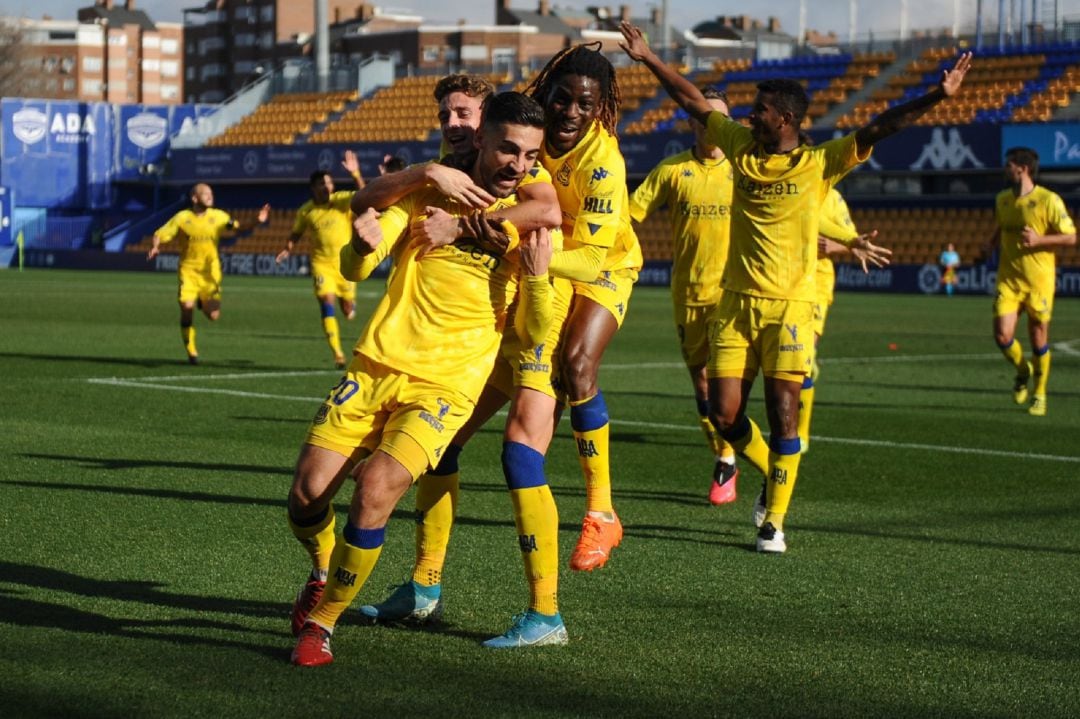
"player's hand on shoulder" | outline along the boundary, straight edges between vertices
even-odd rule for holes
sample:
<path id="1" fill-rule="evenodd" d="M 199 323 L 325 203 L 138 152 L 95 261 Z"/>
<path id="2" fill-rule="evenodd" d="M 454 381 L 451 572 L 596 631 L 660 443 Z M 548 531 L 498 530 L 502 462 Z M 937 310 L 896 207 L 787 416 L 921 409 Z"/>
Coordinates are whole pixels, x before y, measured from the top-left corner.
<path id="1" fill-rule="evenodd" d="M 522 237 L 519 247 L 519 263 L 526 274 L 534 276 L 545 275 L 548 270 L 553 251 L 550 233 L 547 228 L 540 228 Z"/>
<path id="2" fill-rule="evenodd" d="M 481 211 L 476 211 L 462 218 L 464 225 L 464 235 L 471 237 L 477 246 L 489 254 L 503 256 L 511 244 L 511 237 L 503 227 L 501 221 L 490 217 Z"/>
<path id="3" fill-rule="evenodd" d="M 414 221 L 410 227 L 410 234 L 415 244 L 419 246 L 417 258 L 421 258 L 431 251 L 452 243 L 460 236 L 459 218 L 438 207 L 428 206 L 425 210 L 425 216 Z"/>
<path id="4" fill-rule="evenodd" d="M 468 207 L 475 209 L 485 209 L 494 203 L 496 198 L 473 182 L 469 175 L 457 169 L 434 163 L 428 168 L 428 177 L 431 184 L 442 194 Z"/>
<path id="5" fill-rule="evenodd" d="M 378 222 L 379 214 L 374 208 L 368 208 L 366 211 L 356 216 L 353 222 L 353 233 L 351 244 L 357 254 L 363 256 L 372 253 L 383 240 L 381 227 Z"/>

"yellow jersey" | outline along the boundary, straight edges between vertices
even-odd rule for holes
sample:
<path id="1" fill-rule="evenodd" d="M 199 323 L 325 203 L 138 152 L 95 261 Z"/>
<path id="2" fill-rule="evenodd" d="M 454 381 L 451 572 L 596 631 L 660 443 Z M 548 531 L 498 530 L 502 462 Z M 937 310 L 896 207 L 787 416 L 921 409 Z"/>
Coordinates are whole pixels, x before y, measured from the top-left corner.
<path id="1" fill-rule="evenodd" d="M 202 214 L 197 214 L 190 209 L 182 210 L 175 215 L 163 226 L 153 233 L 164 244 L 178 238 L 180 250 L 179 270 L 187 269 L 202 270 L 219 261 L 218 246 L 223 235 L 235 229 L 236 224 L 229 214 L 216 208 L 206 208 Z"/>
<path id="2" fill-rule="evenodd" d="M 869 158 L 870 153 L 859 156 L 854 133 L 816 146 L 801 145 L 788 153 L 768 154 L 752 137 L 750 130 L 719 112 L 711 112 L 706 127 L 706 141 L 720 147 L 732 164 L 734 177 L 731 230 L 731 248 L 722 283 L 723 289 L 763 298 L 814 302 L 815 298 L 814 274 L 816 270 L 819 211 L 827 191 L 849 171 Z"/>
<path id="3" fill-rule="evenodd" d="M 834 240 L 847 242 L 856 237 L 858 234 L 846 203 L 839 191 L 832 187 L 828 191 L 821 207 L 821 214 L 823 218 L 827 218 L 831 224 L 845 231 L 844 235 L 839 237 L 833 237 L 826 231 L 821 232 Z M 833 290 L 835 282 L 835 268 L 832 259 L 828 257 L 820 257 L 817 261 L 815 282 L 820 303 L 831 304 L 833 299 Z"/>
<path id="4" fill-rule="evenodd" d="M 467 239 L 438 248 L 417 259 L 419 245 L 409 241 L 409 225 L 424 216 L 426 206 L 442 208 L 452 215 L 461 216 L 463 207 L 432 188 L 423 188 L 384 210 L 378 219 L 384 239 L 370 255 L 359 257 L 348 243 L 341 251 L 341 271 L 348 280 L 361 280 L 392 252 L 395 258 L 395 268 L 388 279 L 387 290 L 360 337 L 355 351 L 381 364 L 424 380 L 452 386 L 475 401 L 481 392 L 496 358 L 509 308 L 518 290 L 519 266 L 506 257 L 493 255 Z M 517 203 L 515 194 L 487 208 L 490 213 Z"/>
<path id="5" fill-rule="evenodd" d="M 569 251 L 588 244 L 606 248 L 607 254 L 600 270 L 640 269 L 643 261 L 638 239 L 631 226 L 625 164 L 616 139 L 609 134 L 598 120 L 572 150 L 558 157 L 548 157 L 546 143 L 540 154 L 540 162 L 552 178 L 563 216 L 562 225 L 564 248 Z"/>
<path id="6" fill-rule="evenodd" d="M 354 191 L 339 191 L 331 194 L 327 203 L 320 205 L 311 200 L 307 201 L 298 209 L 292 230 L 293 235 L 307 235 L 311 243 L 310 257 L 313 262 L 338 263 L 341 248 L 351 240 L 353 216 L 350 207 Z"/>
<path id="7" fill-rule="evenodd" d="M 630 212 L 632 219 L 639 222 L 664 204 L 668 205 L 674 246 L 671 286 L 673 300 L 684 306 L 703 306 L 718 303 L 721 290 L 721 277 L 728 257 L 733 179 L 731 164 L 724 158 L 717 160 L 699 160 L 691 149 L 665 159 L 653 169 L 630 198 Z"/>
<path id="8" fill-rule="evenodd" d="M 1037 234 L 1071 234 L 1077 231 L 1060 195 L 1037 185 L 1025 196 L 1017 196 L 1012 189 L 1003 190 L 995 198 L 995 216 L 1000 229 L 1000 253 L 997 279 L 1024 279 L 1033 283 L 1043 280 L 1054 281 L 1056 264 L 1054 248 L 1024 248 L 1021 243 L 1022 233 L 1025 226 L 1030 226 Z"/>

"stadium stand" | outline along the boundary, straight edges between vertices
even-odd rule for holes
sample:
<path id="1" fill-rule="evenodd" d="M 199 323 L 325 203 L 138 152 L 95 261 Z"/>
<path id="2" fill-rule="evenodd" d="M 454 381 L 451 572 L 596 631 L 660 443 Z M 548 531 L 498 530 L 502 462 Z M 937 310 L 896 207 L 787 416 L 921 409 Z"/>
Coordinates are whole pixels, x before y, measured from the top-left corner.
<path id="1" fill-rule="evenodd" d="M 211 146 L 267 144 L 293 144 L 298 136 L 310 132 L 315 123 L 326 122 L 332 113 L 343 111 L 346 103 L 356 98 L 356 92 L 338 91 L 339 92 L 279 94 L 218 136 L 206 143 Z"/>

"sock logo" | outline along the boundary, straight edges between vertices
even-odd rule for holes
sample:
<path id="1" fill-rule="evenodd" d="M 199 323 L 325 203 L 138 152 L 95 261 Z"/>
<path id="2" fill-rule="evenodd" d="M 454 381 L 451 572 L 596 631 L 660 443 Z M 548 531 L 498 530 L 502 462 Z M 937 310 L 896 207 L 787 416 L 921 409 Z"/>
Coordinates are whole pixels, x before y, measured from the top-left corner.
<path id="1" fill-rule="evenodd" d="M 335 573 L 335 578 L 341 585 L 349 587 L 354 586 L 357 576 L 356 574 L 341 567 L 339 567 Z"/>
<path id="2" fill-rule="evenodd" d="M 770 477 L 771 482 L 778 485 L 786 485 L 788 478 L 788 472 L 786 469 L 778 468 L 774 468 Z"/>
<path id="3" fill-rule="evenodd" d="M 579 456 L 589 458 L 599 456 L 599 453 L 595 445 L 594 441 L 582 438 L 578 438 L 577 440 Z"/>
<path id="4" fill-rule="evenodd" d="M 535 535 L 532 534 L 528 535 L 519 535 L 518 539 L 521 552 L 527 554 L 537 550 L 537 544 Z"/>

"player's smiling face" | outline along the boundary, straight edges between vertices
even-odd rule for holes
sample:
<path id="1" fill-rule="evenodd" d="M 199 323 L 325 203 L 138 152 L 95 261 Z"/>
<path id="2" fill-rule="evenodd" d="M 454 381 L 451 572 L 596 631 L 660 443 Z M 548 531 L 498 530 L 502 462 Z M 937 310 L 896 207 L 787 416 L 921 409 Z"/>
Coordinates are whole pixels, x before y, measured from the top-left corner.
<path id="1" fill-rule="evenodd" d="M 593 78 L 577 75 L 564 75 L 555 81 L 545 101 L 546 126 L 545 130 L 546 142 L 556 155 L 560 155 L 574 148 L 590 128 L 600 109 L 602 98 L 600 82 Z"/>
<path id="2" fill-rule="evenodd" d="M 509 123 L 503 123 L 482 130 L 478 141 L 479 151 L 476 163 L 476 178 L 486 190 L 496 197 L 503 198 L 510 196 L 524 177 L 534 166 L 544 140 L 544 134 L 541 128 Z"/>
<path id="3" fill-rule="evenodd" d="M 475 136 L 480 124 L 482 99 L 470 96 L 463 92 L 451 92 L 440 101 L 438 118 L 442 135 L 455 155 L 467 155 L 472 151 Z"/>
<path id="4" fill-rule="evenodd" d="M 780 129 L 784 123 L 785 119 L 782 113 L 773 105 L 771 93 L 758 93 L 754 101 L 752 109 L 748 117 L 752 136 L 755 140 L 768 148 L 777 145 L 780 141 Z"/>

